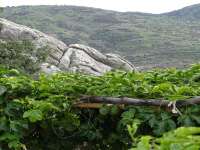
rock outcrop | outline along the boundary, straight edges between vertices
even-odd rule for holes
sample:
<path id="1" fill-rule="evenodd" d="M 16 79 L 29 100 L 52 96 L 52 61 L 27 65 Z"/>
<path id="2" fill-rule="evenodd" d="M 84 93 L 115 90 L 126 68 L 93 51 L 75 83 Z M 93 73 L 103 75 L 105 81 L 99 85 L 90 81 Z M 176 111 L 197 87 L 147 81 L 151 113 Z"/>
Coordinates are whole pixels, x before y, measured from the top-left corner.
<path id="1" fill-rule="evenodd" d="M 134 66 L 129 62 L 125 60 L 121 57 L 115 54 L 107 54 L 105 55 L 101 53 L 97 50 L 93 48 L 84 45 L 76 44 L 71 44 L 63 56 L 60 62 L 59 67 L 59 68 L 64 69 L 68 68 L 69 71 L 76 72 L 80 72 L 89 73 L 97 75 L 100 75 L 104 73 L 113 69 L 119 69 L 123 70 L 128 71 L 134 70 Z"/>
<path id="2" fill-rule="evenodd" d="M 49 53 L 48 61 L 54 65 L 58 65 L 60 60 L 60 59 L 67 48 L 66 44 L 65 44 L 57 39 L 47 35 L 37 30 L 21 25 L 15 23 L 7 20 L 5 19 L 0 18 L 1 31 L 0 32 L 0 39 L 5 41 L 10 40 L 14 41 L 27 40 L 31 41 L 37 48 L 45 47 L 48 46 L 50 50 L 50 55 Z"/>
<path id="3" fill-rule="evenodd" d="M 32 42 L 37 48 L 48 47 L 49 50 L 47 60 L 41 66 L 41 70 L 46 73 L 52 73 L 60 71 L 80 72 L 97 75 L 101 75 L 104 73 L 113 69 L 119 69 L 129 71 L 135 70 L 135 67 L 129 62 L 118 55 L 114 54 L 103 54 L 99 51 L 93 48 L 84 45 L 78 44 L 72 44 L 68 46 L 64 43 L 53 37 L 47 35 L 37 30 L 21 25 L 12 22 L 4 19 L 0 19 L 1 30 L 0 33 L 0 40 L 3 41 L 11 40 L 13 41 L 28 40 Z"/>

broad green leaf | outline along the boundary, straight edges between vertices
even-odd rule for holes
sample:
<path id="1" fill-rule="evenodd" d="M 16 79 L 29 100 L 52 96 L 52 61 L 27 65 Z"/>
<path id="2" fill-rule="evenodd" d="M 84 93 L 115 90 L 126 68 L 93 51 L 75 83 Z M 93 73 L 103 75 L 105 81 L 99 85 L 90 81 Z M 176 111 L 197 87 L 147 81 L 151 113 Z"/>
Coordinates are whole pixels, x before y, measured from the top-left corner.
<path id="1" fill-rule="evenodd" d="M 150 150 L 151 148 L 150 140 L 153 138 L 149 136 L 142 136 L 140 140 L 140 141 L 137 146 L 137 150 Z"/>
<path id="2" fill-rule="evenodd" d="M 36 109 L 34 110 L 29 110 L 25 112 L 24 111 L 23 118 L 28 118 L 30 121 L 31 122 L 35 123 L 33 122 L 41 121 L 43 118 L 43 114 L 41 110 Z"/>
<path id="3" fill-rule="evenodd" d="M 17 135 L 7 132 L 0 135 L 0 141 L 8 141 L 19 140 L 19 137 Z"/>
<path id="4" fill-rule="evenodd" d="M 200 128 L 198 127 L 182 127 L 178 128 L 176 131 L 175 129 L 175 133 L 174 131 L 175 135 L 180 136 L 186 136 L 195 134 L 199 134 L 200 132 Z"/>

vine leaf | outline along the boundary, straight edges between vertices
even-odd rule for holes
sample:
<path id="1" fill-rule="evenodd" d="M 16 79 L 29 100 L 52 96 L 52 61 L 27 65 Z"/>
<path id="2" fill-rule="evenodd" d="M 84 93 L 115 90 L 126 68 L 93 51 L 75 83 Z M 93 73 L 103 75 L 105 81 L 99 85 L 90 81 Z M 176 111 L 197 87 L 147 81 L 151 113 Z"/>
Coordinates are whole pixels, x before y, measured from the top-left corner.
<path id="1" fill-rule="evenodd" d="M 24 111 L 23 118 L 27 118 L 31 121 L 29 122 L 34 122 L 32 123 L 39 121 L 43 119 L 43 114 L 41 110 L 37 109 L 33 110 L 29 110 L 25 112 Z"/>

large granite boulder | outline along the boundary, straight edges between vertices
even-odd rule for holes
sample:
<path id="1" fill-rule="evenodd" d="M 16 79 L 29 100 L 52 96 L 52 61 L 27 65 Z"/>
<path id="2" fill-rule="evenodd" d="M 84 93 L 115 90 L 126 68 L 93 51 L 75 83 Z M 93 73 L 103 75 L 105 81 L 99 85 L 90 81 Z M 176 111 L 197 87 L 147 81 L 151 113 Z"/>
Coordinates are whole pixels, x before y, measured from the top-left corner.
<path id="1" fill-rule="evenodd" d="M 115 54 L 107 54 L 105 55 L 95 49 L 84 45 L 76 44 L 71 44 L 61 59 L 59 66 L 59 68 L 64 69 L 68 68 L 68 71 L 77 72 L 81 72 L 93 74 L 98 75 L 100 75 L 104 73 L 113 69 L 118 69 L 122 70 L 129 71 L 135 70 L 134 66 L 129 62 L 121 57 Z"/>
<path id="2" fill-rule="evenodd" d="M 37 30 L 21 25 L 12 22 L 5 19 L 0 19 L 0 41 L 17 41 L 28 40 L 32 42 L 37 48 L 48 47 L 48 56 L 45 62 L 41 64 L 41 71 L 49 74 L 54 73 L 60 71 L 81 72 L 89 74 L 97 75 L 101 75 L 110 70 L 115 69 L 119 69 L 129 71 L 135 70 L 135 67 L 129 62 L 118 55 L 114 54 L 103 54 L 99 51 L 93 48 L 84 45 L 78 44 L 72 44 L 68 46 L 61 41 L 53 37 L 47 35 Z"/>

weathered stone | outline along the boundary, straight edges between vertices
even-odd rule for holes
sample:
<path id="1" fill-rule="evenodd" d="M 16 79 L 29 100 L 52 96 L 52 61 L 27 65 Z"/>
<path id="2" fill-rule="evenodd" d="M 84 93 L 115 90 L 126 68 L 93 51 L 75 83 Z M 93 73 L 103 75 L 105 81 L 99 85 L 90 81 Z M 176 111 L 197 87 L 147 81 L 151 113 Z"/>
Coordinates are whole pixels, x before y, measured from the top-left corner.
<path id="1" fill-rule="evenodd" d="M 12 22 L 4 19 L 0 19 L 1 28 L 0 37 L 0 41 L 12 40 L 16 41 L 21 40 L 28 40 L 32 42 L 37 48 L 48 47 L 48 56 L 47 61 L 41 64 L 41 71 L 50 74 L 61 71 L 79 72 L 96 75 L 101 75 L 110 70 L 115 69 L 119 69 L 129 71 L 135 70 L 135 67 L 129 62 L 118 55 L 114 54 L 103 54 L 99 51 L 93 48 L 84 45 L 78 44 L 72 44 L 67 46 L 61 41 L 57 39 L 47 35 L 37 30 L 21 25 Z"/>
<path id="2" fill-rule="evenodd" d="M 113 68 L 118 69 L 124 70 L 126 71 L 130 71 L 135 70 L 135 68 L 131 63 L 120 56 L 116 54 L 106 54 L 107 58 L 107 61 L 105 63 Z"/>
<path id="3" fill-rule="evenodd" d="M 50 54 L 54 56 L 54 58 L 58 61 L 50 62 L 48 63 L 53 63 L 55 66 L 54 62 L 58 62 L 62 56 L 64 51 L 68 48 L 67 47 L 63 42 L 56 39 L 41 32 L 37 30 L 21 25 L 14 23 L 5 19 L 0 18 L 1 29 L 0 34 L 0 39 L 5 40 L 14 40 L 12 41 L 27 40 L 32 41 L 33 44 L 38 48 L 46 47 L 50 48 Z"/>
<path id="4" fill-rule="evenodd" d="M 65 66 L 63 65 L 67 65 L 64 67 L 68 67 L 68 70 L 76 70 L 78 72 L 82 72 L 92 74 L 95 72 L 95 74 L 102 74 L 106 72 L 111 70 L 112 69 L 111 67 L 104 64 L 96 60 L 87 53 L 85 51 L 78 49 L 73 48 L 69 48 L 61 60 L 62 63 L 59 65 Z M 74 69 L 75 67 L 77 69 Z M 83 69 L 85 68 L 86 70 Z M 72 67 L 73 69 L 71 69 Z M 87 68 L 89 69 L 86 69 Z"/>
<path id="5" fill-rule="evenodd" d="M 106 60 L 106 56 L 102 54 L 102 53 L 95 49 L 81 44 L 72 44 L 68 46 L 71 48 L 73 48 L 81 50 L 88 54 L 89 56 L 98 61 L 102 62 Z"/>
<path id="6" fill-rule="evenodd" d="M 60 62 L 59 67 L 62 68 L 68 68 L 69 71 L 73 66 L 73 73 L 75 69 L 78 72 L 87 72 L 91 74 L 102 74 L 113 69 L 119 69 L 127 71 L 130 71 L 135 70 L 135 67 L 129 62 L 124 59 L 118 55 L 114 54 L 107 54 L 105 55 L 93 48 L 86 46 L 78 44 L 73 44 L 69 45 L 69 48 L 63 56 Z M 90 68 L 91 69 L 86 69 L 86 68 Z"/>
<path id="7" fill-rule="evenodd" d="M 73 50 L 69 48 L 63 55 L 61 59 L 60 58 L 59 69 L 60 67 L 63 71 L 64 70 L 68 69 L 71 61 L 70 58 L 71 60 L 71 56 L 73 52 Z"/>

